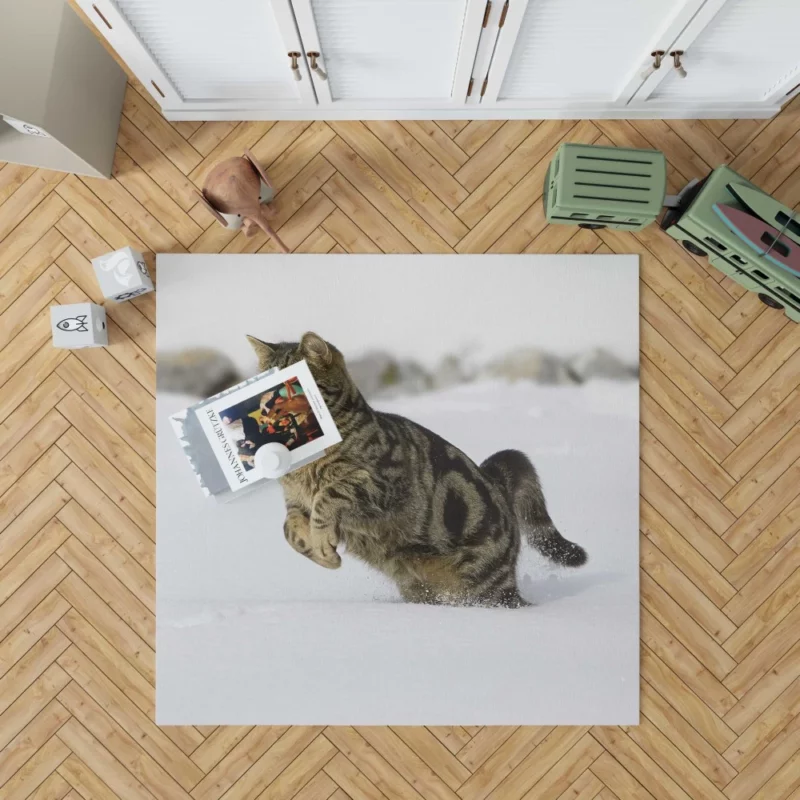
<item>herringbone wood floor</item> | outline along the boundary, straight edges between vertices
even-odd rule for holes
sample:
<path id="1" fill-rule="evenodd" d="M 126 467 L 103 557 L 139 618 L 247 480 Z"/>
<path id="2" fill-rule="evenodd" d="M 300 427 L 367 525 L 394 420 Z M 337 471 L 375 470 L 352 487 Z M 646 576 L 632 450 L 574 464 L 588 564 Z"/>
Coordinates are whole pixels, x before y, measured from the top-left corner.
<path id="1" fill-rule="evenodd" d="M 559 141 L 660 147 L 669 157 L 671 190 L 725 161 L 791 206 L 800 202 L 800 101 L 772 121 L 319 122 L 167 123 L 135 82 L 126 95 L 113 181 L 98 181 L 6 164 L 0 173 L 0 797 L 237 800 L 256 798 L 434 800 L 697 798 L 800 798 L 800 330 L 652 227 L 638 235 L 545 226 L 540 197 L 543 173 Z M 158 252 L 273 251 L 261 235 L 249 241 L 214 224 L 191 192 L 215 161 L 251 147 L 276 182 L 279 233 L 296 252 L 621 252 L 641 255 L 642 489 L 642 724 L 628 728 L 239 728 L 155 727 L 154 722 L 154 295 L 109 308 L 110 348 L 67 352 L 50 346 L 48 305 L 99 298 L 88 258 L 126 244 Z"/>

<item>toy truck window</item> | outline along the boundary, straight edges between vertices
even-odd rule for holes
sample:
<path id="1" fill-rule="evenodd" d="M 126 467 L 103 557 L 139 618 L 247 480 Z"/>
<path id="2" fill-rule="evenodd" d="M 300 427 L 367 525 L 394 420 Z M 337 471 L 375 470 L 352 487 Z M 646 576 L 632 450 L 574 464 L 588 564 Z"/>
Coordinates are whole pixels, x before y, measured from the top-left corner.
<path id="1" fill-rule="evenodd" d="M 778 240 L 773 236 L 767 232 L 764 232 L 761 237 L 761 241 L 769 246 L 770 248 L 783 257 L 788 257 L 790 252 L 789 247 L 783 242 Z"/>
<path id="2" fill-rule="evenodd" d="M 763 280 L 768 280 L 768 276 L 764 273 L 759 270 L 755 269 L 754 269 L 752 273 L 755 276 Z"/>
<path id="3" fill-rule="evenodd" d="M 795 295 L 791 292 L 778 286 L 777 291 L 784 295 L 786 297 L 799 305 L 800 305 L 800 298 Z"/>
<path id="4" fill-rule="evenodd" d="M 784 227 L 789 231 L 800 237 L 800 221 L 791 218 L 784 212 L 779 212 L 776 216 L 776 221 L 782 228 Z"/>

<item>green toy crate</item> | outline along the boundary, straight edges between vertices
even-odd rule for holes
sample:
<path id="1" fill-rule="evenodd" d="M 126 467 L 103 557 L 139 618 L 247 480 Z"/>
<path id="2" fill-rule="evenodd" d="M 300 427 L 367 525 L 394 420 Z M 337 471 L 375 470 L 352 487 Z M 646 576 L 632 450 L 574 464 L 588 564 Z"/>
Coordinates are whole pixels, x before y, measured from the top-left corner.
<path id="1" fill-rule="evenodd" d="M 543 193 L 546 216 L 549 223 L 571 224 L 593 229 L 607 227 L 622 230 L 639 230 L 656 220 L 662 209 L 666 192 L 666 159 L 660 151 L 636 149 L 629 149 L 565 143 L 560 146 L 547 171 Z"/>
<path id="2" fill-rule="evenodd" d="M 761 257 L 724 224 L 712 208 L 715 203 L 726 204 L 742 210 L 746 210 L 727 188 L 728 183 L 742 184 L 762 191 L 726 165 L 711 171 L 708 177 L 683 194 L 679 207 L 667 211 L 661 222 L 661 228 L 673 238 L 681 242 L 685 249 L 697 256 L 708 256 L 711 264 L 748 290 L 756 292 L 764 303 L 775 308 L 783 308 L 790 319 L 800 323 L 800 278 Z"/>

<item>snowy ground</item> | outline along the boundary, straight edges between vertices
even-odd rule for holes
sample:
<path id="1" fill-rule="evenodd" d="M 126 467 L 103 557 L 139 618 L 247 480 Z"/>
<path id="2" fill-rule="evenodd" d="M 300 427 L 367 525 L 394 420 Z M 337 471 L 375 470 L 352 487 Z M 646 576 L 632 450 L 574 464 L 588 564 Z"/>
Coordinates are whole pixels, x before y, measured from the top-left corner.
<path id="1" fill-rule="evenodd" d="M 518 570 L 523 594 L 537 605 L 521 610 L 441 608 L 403 604 L 392 586 L 345 553 L 340 571 L 323 570 L 290 549 L 282 535 L 283 501 L 276 484 L 222 506 L 204 498 L 166 420 L 168 415 L 188 404 L 187 398 L 158 394 L 158 527 L 157 716 L 159 724 L 635 724 L 638 720 L 638 384 L 594 381 L 579 387 L 548 387 L 532 384 L 471 383 L 434 393 L 376 403 L 377 407 L 406 415 L 447 438 L 477 461 L 506 446 L 522 449 L 532 458 L 541 476 L 552 517 L 563 534 L 588 549 L 590 563 L 577 571 L 558 570 L 526 548 Z M 501 421 L 488 436 L 471 422 L 489 408 Z"/>

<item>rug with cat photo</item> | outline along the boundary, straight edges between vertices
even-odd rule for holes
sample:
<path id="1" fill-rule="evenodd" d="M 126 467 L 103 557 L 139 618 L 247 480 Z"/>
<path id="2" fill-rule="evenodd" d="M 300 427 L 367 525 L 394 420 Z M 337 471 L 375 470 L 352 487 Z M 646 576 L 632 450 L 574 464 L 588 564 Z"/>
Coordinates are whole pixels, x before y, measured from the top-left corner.
<path id="1" fill-rule="evenodd" d="M 194 256 L 159 256 L 157 436 L 158 494 L 157 720 L 161 724 L 578 724 L 635 724 L 638 719 L 639 630 L 638 567 L 639 506 L 638 259 L 634 256 Z M 341 438 L 285 476 L 215 499 L 201 492 L 180 441 L 164 424 L 171 414 L 251 378 L 246 388 L 210 401 L 250 477 L 258 447 L 277 440 L 291 448 L 318 447 L 330 419 Z M 216 314 L 218 277 L 221 272 L 250 287 L 254 307 L 263 311 L 237 323 Z M 289 270 L 317 292 L 287 309 L 270 297 L 268 273 Z M 310 397 L 292 371 L 302 361 L 316 387 Z M 198 313 L 180 314 L 187 303 Z"/>

